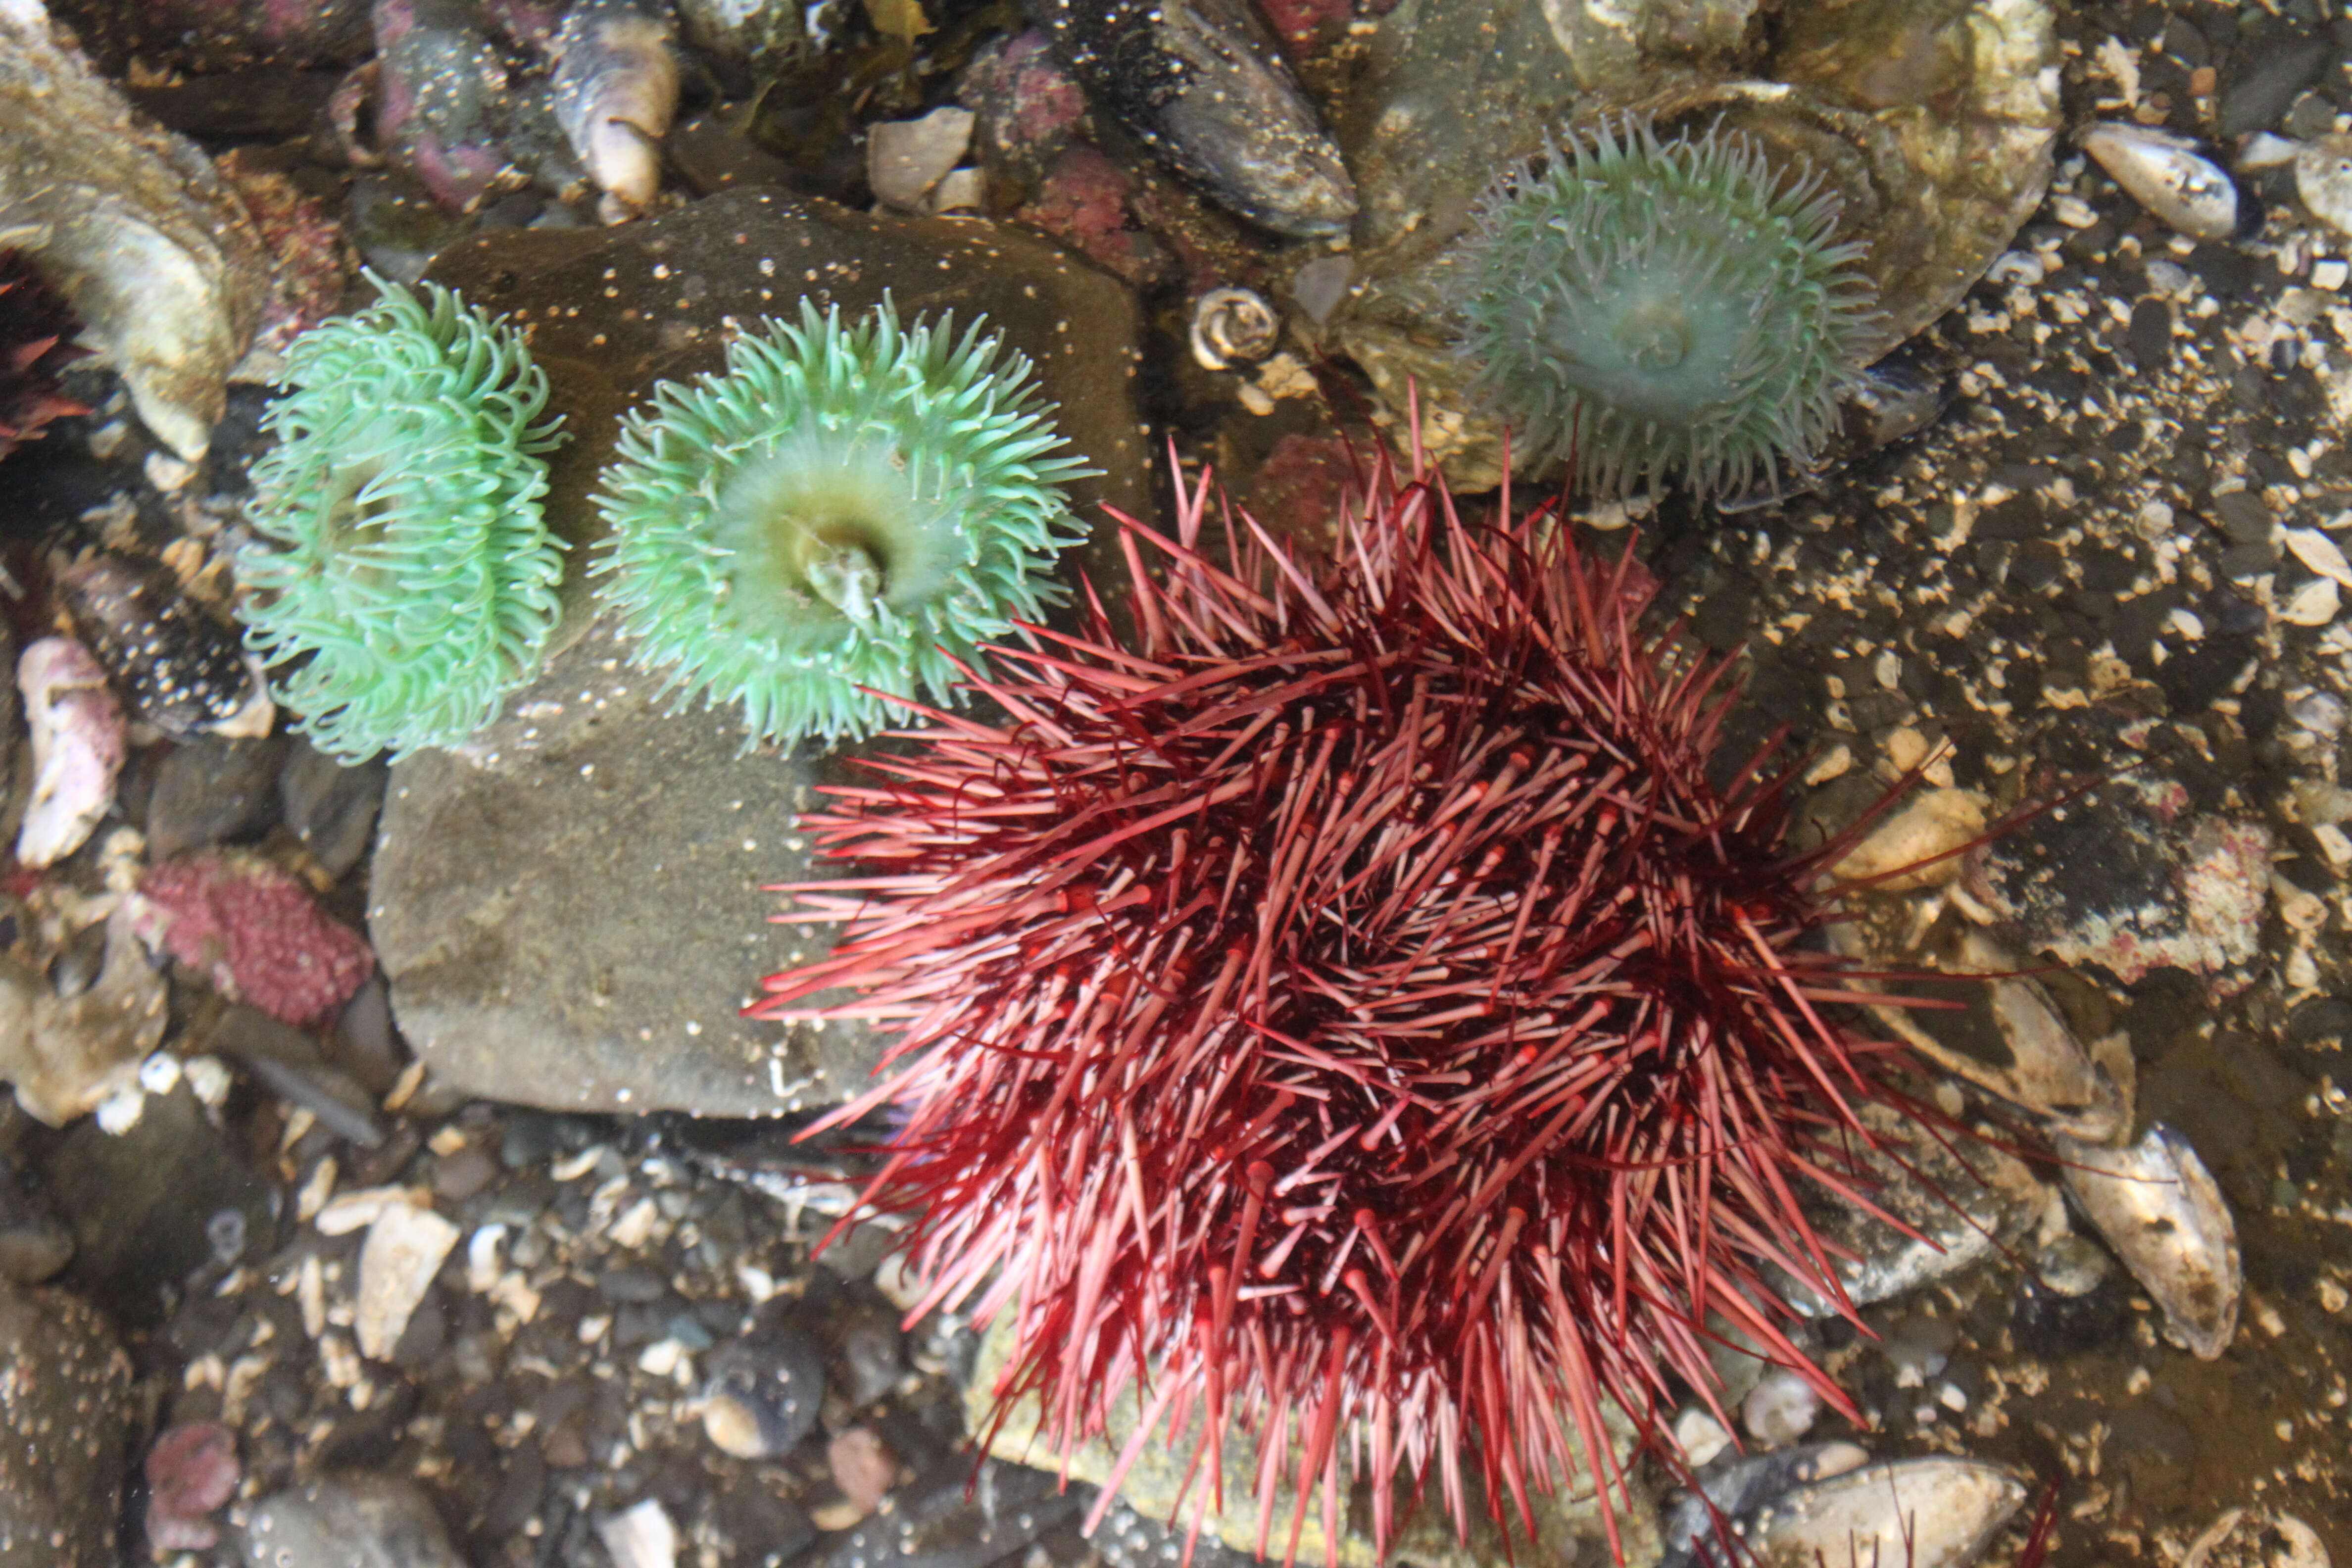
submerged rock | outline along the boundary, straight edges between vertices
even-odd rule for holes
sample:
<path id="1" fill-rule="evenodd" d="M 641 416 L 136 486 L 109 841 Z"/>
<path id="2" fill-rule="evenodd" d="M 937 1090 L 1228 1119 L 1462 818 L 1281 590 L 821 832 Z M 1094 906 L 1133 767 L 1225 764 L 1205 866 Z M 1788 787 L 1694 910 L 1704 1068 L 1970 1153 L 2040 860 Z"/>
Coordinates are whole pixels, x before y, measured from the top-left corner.
<path id="1" fill-rule="evenodd" d="M 1361 190 L 1351 295 L 1333 311 L 1325 340 L 1364 365 L 1393 419 L 1403 419 L 1408 384 L 1419 388 L 1423 438 L 1459 486 L 1483 489 L 1500 476 L 1500 426 L 1474 388 L 1474 368 L 1459 351 L 1459 302 L 1475 245 L 1475 204 L 1499 175 L 1545 151 L 1545 137 L 1627 113 L 1646 119 L 1662 137 L 1718 133 L 1746 137 L 1789 183 L 1813 177 L 1839 206 L 1836 237 L 1867 247 L 1855 266 L 1874 289 L 1882 320 L 1855 365 L 1888 350 L 1950 308 L 2006 246 L 2047 189 L 2058 122 L 2055 33 L 2045 0 L 1937 0 L 1930 5 L 1798 0 L 1762 29 L 1739 0 L 1654 0 L 1632 5 L 1465 0 L 1398 5 L 1370 38 L 1370 76 L 1341 124 L 1341 142 Z"/>
<path id="2" fill-rule="evenodd" d="M 0 1568 L 115 1568 L 118 1509 L 131 1414 L 131 1368 L 110 1329 L 93 1309 L 62 1291 L 19 1289 L 0 1280 Z"/>
<path id="3" fill-rule="evenodd" d="M 780 934 L 767 922 L 779 902 L 762 885 L 808 876 L 806 847 L 788 826 L 815 784 L 847 776 L 840 763 L 803 750 L 746 755 L 733 712 L 672 713 L 659 676 L 629 668 L 626 645 L 576 602 L 548 668 L 464 754 L 425 752 L 392 769 L 369 917 L 401 1030 L 440 1081 L 463 1093 L 562 1109 L 760 1115 L 829 1102 L 865 1079 L 877 1047 L 862 1031 L 781 1028 L 737 1017 L 762 976 L 795 961 L 817 933 Z M 588 495 L 611 452 L 618 415 L 656 383 L 718 367 L 730 324 L 796 314 L 801 295 L 861 310 L 891 292 L 903 321 L 953 308 L 961 324 L 981 310 L 1034 361 L 1065 436 L 1103 475 L 1069 487 L 1083 520 L 1103 500 L 1144 512 L 1150 503 L 1132 390 L 1135 314 L 1124 289 L 1041 238 L 933 219 L 890 219 L 748 190 L 617 230 L 503 235 L 445 253 L 435 275 L 525 325 L 573 440 L 551 457 L 548 518 L 581 544 L 593 528 Z"/>

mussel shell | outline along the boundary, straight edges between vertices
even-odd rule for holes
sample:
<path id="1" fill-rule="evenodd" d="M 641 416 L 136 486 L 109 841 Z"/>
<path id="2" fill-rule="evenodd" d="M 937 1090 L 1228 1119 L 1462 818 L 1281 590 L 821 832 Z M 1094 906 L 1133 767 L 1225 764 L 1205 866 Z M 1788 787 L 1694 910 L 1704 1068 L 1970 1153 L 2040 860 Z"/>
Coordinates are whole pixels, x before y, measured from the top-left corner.
<path id="1" fill-rule="evenodd" d="M 2235 1331 L 2243 1279 L 2234 1223 L 2218 1186 L 2185 1138 L 2164 1123 L 2156 1123 L 2128 1148 L 2103 1147 L 2063 1137 L 2053 1140 L 2069 1193 L 2166 1316 L 2168 1327 L 2200 1359 L 2215 1360 L 2226 1350 Z"/>

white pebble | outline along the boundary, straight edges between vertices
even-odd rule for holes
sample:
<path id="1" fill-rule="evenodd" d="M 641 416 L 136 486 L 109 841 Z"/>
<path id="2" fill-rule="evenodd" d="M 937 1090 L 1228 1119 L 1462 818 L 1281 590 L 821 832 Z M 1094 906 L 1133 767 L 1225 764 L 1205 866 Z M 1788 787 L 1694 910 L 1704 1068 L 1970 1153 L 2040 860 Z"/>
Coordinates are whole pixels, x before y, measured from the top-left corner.
<path id="1" fill-rule="evenodd" d="M 1696 1406 L 1684 1408 L 1675 1420 L 1672 1436 L 1686 1464 L 1694 1468 L 1706 1465 L 1730 1445 L 1731 1436 L 1711 1413 Z"/>
<path id="2" fill-rule="evenodd" d="M 675 1568 L 678 1545 L 676 1529 L 658 1500 L 648 1498 L 623 1512 L 596 1519 L 595 1530 L 615 1568 Z"/>
<path id="3" fill-rule="evenodd" d="M 2314 263 L 2310 272 L 2310 281 L 2315 288 L 2328 291 L 2339 291 L 2352 276 L 2352 264 L 2341 258 L 2330 258 Z"/>

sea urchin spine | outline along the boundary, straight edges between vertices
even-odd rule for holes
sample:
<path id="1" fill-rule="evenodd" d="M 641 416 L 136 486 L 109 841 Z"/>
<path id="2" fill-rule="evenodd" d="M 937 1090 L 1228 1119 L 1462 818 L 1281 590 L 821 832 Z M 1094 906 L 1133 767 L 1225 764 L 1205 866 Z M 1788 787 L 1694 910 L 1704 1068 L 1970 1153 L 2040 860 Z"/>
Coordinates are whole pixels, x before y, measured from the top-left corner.
<path id="1" fill-rule="evenodd" d="M 62 394 L 57 378 L 64 368 L 87 353 L 73 342 L 80 324 L 61 296 L 35 273 L 28 259 L 18 250 L 0 250 L 0 458 L 26 441 L 39 437 L 51 419 L 89 411 Z"/>
<path id="2" fill-rule="evenodd" d="M 1125 646 L 1096 601 L 1084 631 L 992 652 L 1001 673 L 969 682 L 1003 706 L 1001 724 L 940 713 L 802 828 L 866 877 L 797 886 L 793 921 L 845 921 L 831 957 L 767 981 L 761 1017 L 870 1019 L 896 1031 L 885 1081 L 831 1121 L 895 1103 L 907 1118 L 867 1201 L 918 1215 L 909 1247 L 930 1306 L 1016 1315 L 999 1408 L 1034 1393 L 1055 1448 L 1099 1434 L 1129 1388 L 1144 1413 L 1119 1474 L 1152 1432 L 1203 1417 L 1193 1472 L 1218 1476 L 1234 1426 L 1255 1436 L 1261 1552 L 1286 1455 L 1298 1463 L 1289 1553 L 1318 1485 L 1329 1540 L 1343 1455 L 1370 1474 L 1379 1542 L 1393 1539 L 1395 1483 L 1436 1473 L 1457 1525 L 1474 1472 L 1496 1519 L 1531 1488 L 1623 1484 L 1601 1426 L 1606 1398 L 1651 1435 L 1680 1384 L 1712 1392 L 1710 1312 L 1851 1407 L 1790 1342 L 1776 1268 L 1833 1304 L 1845 1300 L 1799 1194 L 1858 1189 L 1862 1102 L 1901 1100 L 1864 1043 L 1822 1014 L 1845 990 L 1834 963 L 1794 945 L 1830 912 L 1815 890 L 1825 858 L 1784 847 L 1786 776 L 1760 752 L 1718 789 L 1706 772 L 1730 695 L 1723 667 L 1635 630 L 1654 591 L 1633 563 L 1591 561 L 1548 512 L 1467 522 L 1419 466 L 1402 482 L 1381 463 L 1342 528 L 1339 561 L 1297 560 L 1243 513 L 1210 561 L 1207 480 L 1183 497 L 1176 539 L 1122 519 L 1139 637 Z"/>
<path id="3" fill-rule="evenodd" d="M 561 441 L 556 419 L 541 419 L 548 386 L 518 331 L 426 282 L 424 300 L 379 279 L 376 304 L 304 332 L 288 353 L 292 391 L 272 405 L 265 423 L 279 444 L 254 467 L 247 519 L 265 542 L 238 556 L 247 646 L 278 669 L 274 692 L 320 749 L 352 759 L 461 742 L 490 721 L 508 692 L 531 676 L 556 616 L 562 554 L 541 518 L 547 480 L 542 455 Z"/>
<path id="4" fill-rule="evenodd" d="M 1058 552 L 1076 538 L 1060 485 L 1088 471 L 1066 447 L 1035 389 L 1029 362 L 974 322 L 958 338 L 952 317 L 902 326 L 889 303 L 850 321 L 803 299 L 799 325 L 772 321 L 730 342 L 725 372 L 658 386 L 652 406 L 629 416 L 596 500 L 611 531 L 594 570 L 647 668 L 671 668 L 671 684 L 715 701 L 741 701 L 747 740 L 862 737 L 887 718 L 892 696 L 950 699 L 959 668 L 982 659 L 981 648 L 1062 596 L 1046 576 Z"/>
<path id="5" fill-rule="evenodd" d="M 1696 138 L 1661 139 L 1648 120 L 1632 116 L 1549 142 L 1544 153 L 1508 174 L 1482 199 L 1461 308 L 1465 351 L 1475 362 L 1477 384 L 1520 439 L 1520 454 L 1538 467 L 1572 461 L 1581 480 L 1604 492 L 1680 476 L 1701 493 L 1744 489 L 1813 457 L 1833 425 L 1838 399 L 1875 328 L 1874 287 L 1853 265 L 1864 247 L 1836 238 L 1839 207 L 1816 172 L 1780 170 L 1749 136 L 1715 128 Z"/>

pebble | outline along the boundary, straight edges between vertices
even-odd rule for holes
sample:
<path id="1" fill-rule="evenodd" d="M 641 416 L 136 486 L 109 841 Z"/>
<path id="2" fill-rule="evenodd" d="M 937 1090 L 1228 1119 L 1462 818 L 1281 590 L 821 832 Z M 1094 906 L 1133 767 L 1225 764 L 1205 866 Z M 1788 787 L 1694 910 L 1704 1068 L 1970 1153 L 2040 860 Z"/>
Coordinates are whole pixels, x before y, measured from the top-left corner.
<path id="1" fill-rule="evenodd" d="M 2340 233 L 2352 236 L 2352 136 L 2328 135 L 2314 139 L 2295 153 L 2294 166 L 2296 193 L 2311 214 Z"/>
<path id="2" fill-rule="evenodd" d="M 147 828 L 149 855 L 158 860 L 187 850 L 260 837 L 277 820 L 279 805 L 278 778 L 289 747 L 284 738 L 244 739 L 207 737 L 173 750 L 158 769 L 148 805 Z"/>
<path id="3" fill-rule="evenodd" d="M 867 132 L 867 179 L 877 202 L 906 212 L 929 211 L 929 197 L 961 160 L 971 145 L 975 113 L 968 109 L 944 105 L 915 120 L 874 123 Z"/>
<path id="4" fill-rule="evenodd" d="M 253 1505 L 247 1518 L 243 1562 L 249 1568 L 466 1568 L 433 1501 L 412 1482 L 392 1476 L 362 1472 L 338 1475 L 272 1495 Z"/>
<path id="5" fill-rule="evenodd" d="M 620 1513 L 604 1516 L 596 1520 L 596 1532 L 611 1559 L 614 1568 L 675 1568 L 678 1542 L 676 1528 L 658 1500 L 646 1499 Z"/>
<path id="6" fill-rule="evenodd" d="M 898 1461 L 887 1443 L 870 1428 L 858 1425 L 835 1435 L 827 1445 L 827 1463 L 832 1479 L 858 1519 L 872 1513 L 895 1482 Z"/>
<path id="7" fill-rule="evenodd" d="M 0 1563 L 14 1568 L 116 1568 L 116 1506 L 125 1463 L 132 1369 L 96 1310 L 61 1291 L 20 1289 L 0 1282 Z M 25 1440 L 37 1432 L 45 1440 Z"/>
<path id="8" fill-rule="evenodd" d="M 773 1458 L 792 1450 L 815 1427 L 825 1388 L 824 1362 L 814 1342 L 793 1329 L 778 1327 L 747 1337 L 718 1351 L 709 1360 L 701 1418 L 705 1433 L 722 1452 L 745 1459 Z"/>
<path id="9" fill-rule="evenodd" d="M 282 818 L 329 876 L 339 879 L 356 865 L 370 847 L 389 771 L 381 758 L 350 765 L 296 739 L 277 778 Z"/>
<path id="10" fill-rule="evenodd" d="M 1942 1372 L 1958 1335 L 1955 1325 L 1947 1320 L 1915 1314 L 1908 1316 L 1881 1342 L 1880 1351 L 1895 1373 L 1897 1387 L 1915 1388 L 1925 1386 L 1927 1379 Z"/>

